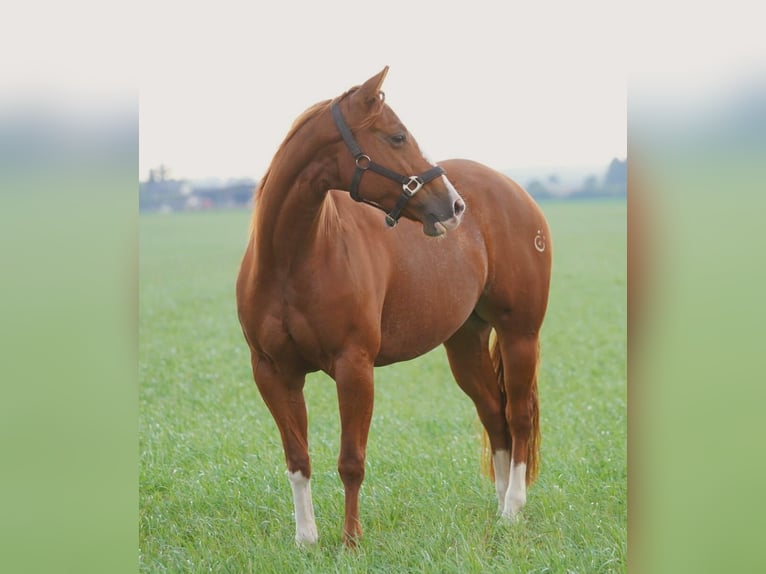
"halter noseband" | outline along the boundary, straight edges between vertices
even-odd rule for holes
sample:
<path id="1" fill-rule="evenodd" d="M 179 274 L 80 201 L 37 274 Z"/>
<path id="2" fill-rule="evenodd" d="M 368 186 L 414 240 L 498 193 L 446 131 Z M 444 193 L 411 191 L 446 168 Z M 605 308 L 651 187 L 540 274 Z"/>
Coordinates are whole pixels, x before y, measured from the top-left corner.
<path id="1" fill-rule="evenodd" d="M 426 184 L 445 173 L 441 166 L 435 166 L 419 175 L 415 176 L 404 176 L 372 161 L 370 157 L 363 152 L 354 138 L 350 129 L 346 123 L 337 104 L 333 102 L 331 109 L 335 123 L 344 141 L 355 159 L 356 168 L 352 178 L 350 194 L 355 201 L 365 203 L 386 212 L 385 208 L 373 201 L 361 197 L 358 188 L 362 176 L 368 169 L 401 184 L 403 191 L 392 211 L 386 213 L 385 222 L 390 227 L 394 227 L 401 216 L 401 212 L 408 200 Z"/>

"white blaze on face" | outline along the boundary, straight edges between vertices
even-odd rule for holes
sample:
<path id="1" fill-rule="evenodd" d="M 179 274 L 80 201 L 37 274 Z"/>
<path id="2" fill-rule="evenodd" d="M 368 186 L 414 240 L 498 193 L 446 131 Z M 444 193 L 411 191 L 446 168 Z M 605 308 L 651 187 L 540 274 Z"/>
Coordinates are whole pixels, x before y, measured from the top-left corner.
<path id="1" fill-rule="evenodd" d="M 447 177 L 446 175 L 442 175 L 445 185 L 448 189 L 451 195 L 453 195 L 455 198 L 460 197 L 459 194 L 453 185 Z"/>
<path id="2" fill-rule="evenodd" d="M 501 513 L 504 509 L 504 503 L 510 479 L 510 452 L 507 450 L 498 450 L 492 454 L 493 461 L 496 491 L 499 503 L 499 510 Z"/>
<path id="3" fill-rule="evenodd" d="M 506 494 L 503 512 L 503 517 L 509 519 L 513 519 L 518 513 L 524 505 L 526 501 L 526 463 L 516 463 L 511 461 L 510 484 Z"/>
<path id="4" fill-rule="evenodd" d="M 311 491 L 310 479 L 305 477 L 300 470 L 294 473 L 288 471 L 287 474 L 292 488 L 295 513 L 296 529 L 296 533 L 295 540 L 297 545 L 310 545 L 316 543 L 318 539 L 317 529 L 314 514 Z"/>
<path id="5" fill-rule="evenodd" d="M 462 199 L 460 195 L 454 186 L 447 177 L 446 174 L 441 176 L 443 180 L 445 186 L 448 190 L 453 205 L 458 198 Z M 422 148 L 418 148 L 422 156 L 430 165 L 434 166 L 438 165 L 432 161 L 429 155 L 423 152 Z M 451 229 L 453 227 L 458 223 L 461 217 L 454 217 L 455 222 L 451 222 L 447 227 Z"/>
<path id="6" fill-rule="evenodd" d="M 457 191 L 449 180 L 446 175 L 442 175 L 445 185 L 452 195 L 459 196 Z M 422 156 L 432 167 L 437 165 L 431 158 L 427 153 L 423 152 L 422 148 L 419 148 L 420 152 Z"/>

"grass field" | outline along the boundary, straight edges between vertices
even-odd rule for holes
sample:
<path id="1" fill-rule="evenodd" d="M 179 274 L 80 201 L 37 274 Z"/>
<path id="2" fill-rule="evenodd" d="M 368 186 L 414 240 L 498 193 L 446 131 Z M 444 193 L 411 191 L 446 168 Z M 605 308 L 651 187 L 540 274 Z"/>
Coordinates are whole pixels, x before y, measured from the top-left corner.
<path id="1" fill-rule="evenodd" d="M 542 459 L 540 478 L 531 488 L 521 520 L 511 526 L 498 521 L 493 484 L 479 474 L 480 427 L 471 402 L 453 382 L 442 347 L 414 361 L 376 370 L 376 402 L 368 448 L 367 471 L 361 497 L 361 519 L 366 535 L 358 552 L 344 551 L 340 538 L 343 513 L 342 486 L 336 471 L 339 427 L 335 384 L 323 374 L 309 375 L 306 389 L 313 470 L 312 487 L 320 539 L 316 549 L 295 548 L 291 493 L 278 432 L 252 381 L 247 348 L 236 320 L 234 282 L 247 234 L 250 214 L 242 212 L 141 216 L 140 221 L 140 444 L 139 564 L 143 572 L 625 572 L 627 548 L 626 231 L 626 202 L 543 203 L 554 243 L 554 269 L 549 309 L 542 335 L 541 403 Z"/>

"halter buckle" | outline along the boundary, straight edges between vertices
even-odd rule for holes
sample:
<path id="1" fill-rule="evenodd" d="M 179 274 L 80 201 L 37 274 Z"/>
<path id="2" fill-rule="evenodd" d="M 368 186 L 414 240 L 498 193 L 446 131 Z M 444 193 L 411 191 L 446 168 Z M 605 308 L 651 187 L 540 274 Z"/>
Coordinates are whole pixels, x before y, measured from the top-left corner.
<path id="1" fill-rule="evenodd" d="M 365 154 L 361 154 L 355 158 L 355 163 L 357 168 L 361 170 L 365 170 L 369 169 L 371 162 L 371 158 Z"/>
<path id="2" fill-rule="evenodd" d="M 413 196 L 422 186 L 423 188 L 424 182 L 417 176 L 409 176 L 409 180 L 402 185 L 403 189 L 403 193 L 408 197 Z"/>

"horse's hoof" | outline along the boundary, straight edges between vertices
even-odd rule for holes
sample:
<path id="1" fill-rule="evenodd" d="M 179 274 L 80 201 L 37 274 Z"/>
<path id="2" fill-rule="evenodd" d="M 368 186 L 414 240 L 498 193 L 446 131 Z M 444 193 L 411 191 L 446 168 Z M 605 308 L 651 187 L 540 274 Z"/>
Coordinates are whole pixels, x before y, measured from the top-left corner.
<path id="1" fill-rule="evenodd" d="M 361 543 L 362 536 L 361 532 L 353 535 L 343 532 L 343 543 L 345 547 L 352 550 L 356 550 Z"/>
<path id="2" fill-rule="evenodd" d="M 308 531 L 304 532 L 300 532 L 296 533 L 295 542 L 298 547 L 311 547 L 317 544 L 318 539 L 318 535 L 316 531 Z"/>

